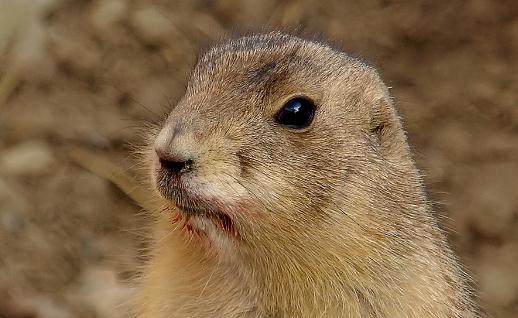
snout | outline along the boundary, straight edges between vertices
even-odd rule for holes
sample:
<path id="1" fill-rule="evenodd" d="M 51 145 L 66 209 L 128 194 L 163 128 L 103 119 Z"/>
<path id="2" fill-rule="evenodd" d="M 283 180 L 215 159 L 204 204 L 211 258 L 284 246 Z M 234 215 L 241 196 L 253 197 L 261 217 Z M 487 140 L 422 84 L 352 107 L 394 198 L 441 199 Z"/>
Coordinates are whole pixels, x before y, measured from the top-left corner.
<path id="1" fill-rule="evenodd" d="M 238 182 L 241 175 L 241 168 L 239 159 L 235 154 L 239 149 L 235 140 L 227 139 L 220 131 L 211 129 L 210 123 L 203 127 L 203 134 L 199 125 L 195 123 L 191 125 L 185 118 L 176 119 L 175 123 L 172 116 L 157 136 L 153 148 L 154 165 L 153 172 L 156 189 L 165 198 L 175 204 L 177 208 L 186 214 L 195 215 L 200 215 L 218 213 L 229 209 L 247 193 L 246 189 Z M 174 124 L 177 122 L 184 123 L 183 125 Z"/>
<path id="2" fill-rule="evenodd" d="M 176 126 L 164 127 L 157 137 L 154 144 L 154 171 L 156 183 L 156 187 L 163 196 L 169 199 L 173 199 L 187 176 L 194 170 L 196 163 L 196 146 L 193 139 L 182 129 L 180 129 Z"/>

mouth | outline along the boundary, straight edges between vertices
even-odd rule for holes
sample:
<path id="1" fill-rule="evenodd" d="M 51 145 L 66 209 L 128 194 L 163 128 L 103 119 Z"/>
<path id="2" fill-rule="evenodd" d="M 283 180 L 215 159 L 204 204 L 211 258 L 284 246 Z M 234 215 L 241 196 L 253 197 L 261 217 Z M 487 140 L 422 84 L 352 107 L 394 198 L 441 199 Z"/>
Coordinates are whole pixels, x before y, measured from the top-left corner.
<path id="1" fill-rule="evenodd" d="M 229 214 L 225 210 L 216 200 L 204 200 L 189 195 L 185 189 L 177 189 L 167 191 L 167 196 L 163 195 L 162 191 L 159 190 L 164 198 L 176 206 L 172 213 L 172 224 L 177 224 L 181 231 L 191 234 L 195 234 L 200 237 L 207 236 L 208 229 L 206 225 L 211 224 L 220 231 L 231 237 L 240 237 L 233 220 Z"/>
<path id="2" fill-rule="evenodd" d="M 240 237 L 233 220 L 229 213 L 231 207 L 201 190 L 183 176 L 179 176 L 172 174 L 166 170 L 156 167 L 155 171 L 156 183 L 156 188 L 162 197 L 175 206 L 172 210 L 172 223 L 177 225 L 182 231 L 202 237 L 207 236 L 207 232 L 211 230 L 208 225 L 213 225 L 220 232 L 233 237 Z"/>
<path id="3" fill-rule="evenodd" d="M 207 222 L 202 221 L 208 221 L 221 232 L 231 237 L 240 237 L 238 232 L 235 227 L 232 218 L 224 212 L 204 209 L 197 206 L 195 207 L 183 204 L 175 204 L 177 213 L 173 214 L 172 219 L 172 224 L 178 224 L 181 231 L 191 234 L 194 234 L 200 237 L 206 237 L 208 233 Z"/>
<path id="4" fill-rule="evenodd" d="M 175 202 L 175 206 L 184 214 L 194 216 L 192 215 L 206 216 L 214 214 L 215 212 L 210 209 L 207 209 L 202 207 L 198 204 L 185 204 L 185 202 L 177 202 L 179 201 Z"/>

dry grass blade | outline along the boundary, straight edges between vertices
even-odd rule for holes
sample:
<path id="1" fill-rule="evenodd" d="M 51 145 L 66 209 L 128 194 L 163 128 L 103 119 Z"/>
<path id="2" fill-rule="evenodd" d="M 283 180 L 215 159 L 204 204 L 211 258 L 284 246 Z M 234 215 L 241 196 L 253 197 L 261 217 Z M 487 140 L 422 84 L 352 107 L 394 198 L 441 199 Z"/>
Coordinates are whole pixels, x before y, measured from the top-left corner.
<path id="1" fill-rule="evenodd" d="M 21 80 L 20 72 L 15 68 L 10 68 L 0 80 L 0 110 L 2 108 L 20 82 Z"/>
<path id="2" fill-rule="evenodd" d="M 138 182 L 132 175 L 108 158 L 93 151 L 83 148 L 76 147 L 70 150 L 69 153 L 70 158 L 76 163 L 102 178 L 111 182 L 121 189 L 122 191 L 143 208 L 148 211 L 154 211 L 158 209 L 156 205 L 152 200 L 152 193 L 141 185 Z"/>

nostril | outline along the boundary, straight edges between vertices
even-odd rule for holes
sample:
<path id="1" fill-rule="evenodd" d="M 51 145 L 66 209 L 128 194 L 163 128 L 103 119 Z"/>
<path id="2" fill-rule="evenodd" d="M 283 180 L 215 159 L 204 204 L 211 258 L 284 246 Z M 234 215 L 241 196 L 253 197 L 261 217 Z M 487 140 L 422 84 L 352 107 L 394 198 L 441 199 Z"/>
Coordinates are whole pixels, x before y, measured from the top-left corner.
<path id="1" fill-rule="evenodd" d="M 161 170 L 162 169 L 171 173 L 175 174 L 179 174 L 184 173 L 190 170 L 194 161 L 190 159 L 185 159 L 185 157 L 174 154 L 169 151 L 164 151 L 163 149 L 157 148 L 156 153 Z"/>
<path id="2" fill-rule="evenodd" d="M 177 174 L 184 173 L 190 170 L 192 165 L 192 160 L 180 161 L 170 160 L 172 159 L 159 158 L 159 162 L 162 168 L 170 172 Z"/>

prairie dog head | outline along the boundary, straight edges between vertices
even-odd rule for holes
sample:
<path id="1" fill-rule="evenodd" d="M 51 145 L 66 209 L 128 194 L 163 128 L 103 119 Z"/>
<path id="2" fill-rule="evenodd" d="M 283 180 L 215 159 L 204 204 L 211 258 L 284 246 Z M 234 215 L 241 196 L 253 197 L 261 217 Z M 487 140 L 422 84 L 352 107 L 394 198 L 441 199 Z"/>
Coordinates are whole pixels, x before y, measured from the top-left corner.
<path id="1" fill-rule="evenodd" d="M 361 62 L 322 44 L 279 33 L 270 33 L 237 39 L 215 47 L 202 56 L 193 71 L 185 94 L 171 112 L 155 141 L 153 177 L 160 195 L 186 219 L 189 231 L 213 241 L 232 241 L 267 250 L 273 247 L 279 253 L 296 250 L 311 243 L 317 249 L 317 242 L 342 239 L 358 240 L 356 225 L 374 228 L 388 219 L 389 206 L 375 206 L 380 196 L 396 195 L 407 186 L 397 178 L 404 173 L 414 173 L 404 134 L 385 87 L 374 70 Z M 377 216 L 368 212 L 376 209 Z"/>

